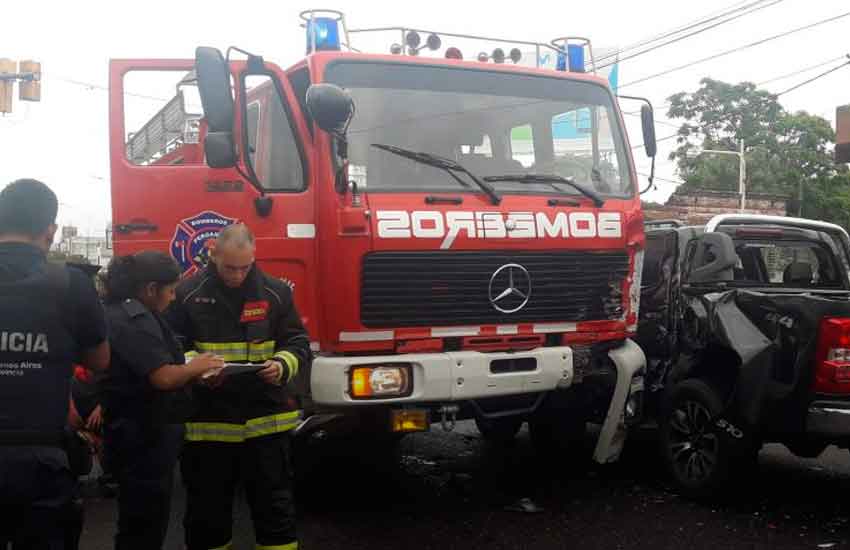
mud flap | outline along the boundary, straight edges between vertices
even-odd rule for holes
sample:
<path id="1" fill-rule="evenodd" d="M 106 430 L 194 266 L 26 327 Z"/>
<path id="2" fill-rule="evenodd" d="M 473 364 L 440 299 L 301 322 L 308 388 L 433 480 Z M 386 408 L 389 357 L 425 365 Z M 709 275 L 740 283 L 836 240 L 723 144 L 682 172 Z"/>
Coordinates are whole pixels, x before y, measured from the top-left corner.
<path id="1" fill-rule="evenodd" d="M 638 390 L 643 379 L 637 381 L 634 376 L 645 367 L 646 360 L 643 352 L 637 344 L 630 340 L 626 340 L 622 346 L 613 350 L 609 351 L 609 356 L 615 365 L 617 372 L 617 380 L 613 396 L 595 448 L 593 457 L 595 461 L 602 464 L 616 461 L 619 457 L 626 439 L 627 429 L 624 416 L 625 406 L 634 382 L 638 383 Z"/>

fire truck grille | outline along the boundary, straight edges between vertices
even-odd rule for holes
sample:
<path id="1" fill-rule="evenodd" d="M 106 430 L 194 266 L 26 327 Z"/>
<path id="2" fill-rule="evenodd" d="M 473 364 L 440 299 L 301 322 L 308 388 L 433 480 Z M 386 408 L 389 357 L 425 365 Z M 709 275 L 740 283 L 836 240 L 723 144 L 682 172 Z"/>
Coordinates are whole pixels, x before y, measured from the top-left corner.
<path id="1" fill-rule="evenodd" d="M 452 326 L 484 324 L 510 324 L 536 322 L 565 322 L 620 319 L 622 315 L 623 283 L 628 271 L 628 255 L 624 252 L 561 251 L 553 252 L 470 252 L 440 251 L 436 252 L 383 252 L 366 255 L 363 265 L 361 295 L 361 322 L 368 327 Z"/>

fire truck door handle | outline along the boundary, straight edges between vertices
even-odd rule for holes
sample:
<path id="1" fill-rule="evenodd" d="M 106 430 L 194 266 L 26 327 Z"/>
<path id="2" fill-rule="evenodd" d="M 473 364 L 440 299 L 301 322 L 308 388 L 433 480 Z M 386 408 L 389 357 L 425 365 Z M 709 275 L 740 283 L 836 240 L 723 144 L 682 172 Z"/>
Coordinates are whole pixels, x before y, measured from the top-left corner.
<path id="1" fill-rule="evenodd" d="M 134 232 L 145 231 L 152 232 L 157 230 L 158 226 L 146 220 L 138 220 L 130 223 L 116 224 L 115 229 L 116 232 L 124 234 Z"/>

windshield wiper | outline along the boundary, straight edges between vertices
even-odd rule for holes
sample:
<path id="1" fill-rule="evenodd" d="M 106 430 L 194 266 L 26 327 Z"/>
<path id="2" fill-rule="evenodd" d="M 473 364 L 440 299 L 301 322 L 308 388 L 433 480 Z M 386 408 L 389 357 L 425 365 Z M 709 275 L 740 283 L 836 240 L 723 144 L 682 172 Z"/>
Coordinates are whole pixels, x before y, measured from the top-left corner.
<path id="1" fill-rule="evenodd" d="M 390 145 L 373 143 L 371 146 L 417 162 L 444 170 L 448 173 L 456 180 L 464 186 L 469 187 L 469 184 L 457 176 L 456 172 L 460 172 L 467 175 L 491 200 L 494 205 L 498 205 L 501 201 L 501 197 L 492 186 L 483 181 L 460 164 L 450 159 L 429 153 L 413 151 Z"/>
<path id="2" fill-rule="evenodd" d="M 546 184 L 565 184 L 570 186 L 592 200 L 597 208 L 602 207 L 605 201 L 597 192 L 582 185 L 569 178 L 557 175 L 535 174 L 520 174 L 516 175 L 487 176 L 483 180 L 487 182 L 504 182 L 508 181 L 529 184 L 541 183 Z"/>

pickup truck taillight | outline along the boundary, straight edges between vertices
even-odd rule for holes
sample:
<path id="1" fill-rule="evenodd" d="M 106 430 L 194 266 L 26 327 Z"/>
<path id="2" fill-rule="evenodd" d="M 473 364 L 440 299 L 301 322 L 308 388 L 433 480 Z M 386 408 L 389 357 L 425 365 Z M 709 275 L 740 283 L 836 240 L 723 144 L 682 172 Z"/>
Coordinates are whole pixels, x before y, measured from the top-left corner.
<path id="1" fill-rule="evenodd" d="M 813 389 L 816 393 L 833 394 L 845 394 L 850 393 L 850 318 L 825 318 L 821 321 L 815 360 L 815 377 Z"/>

